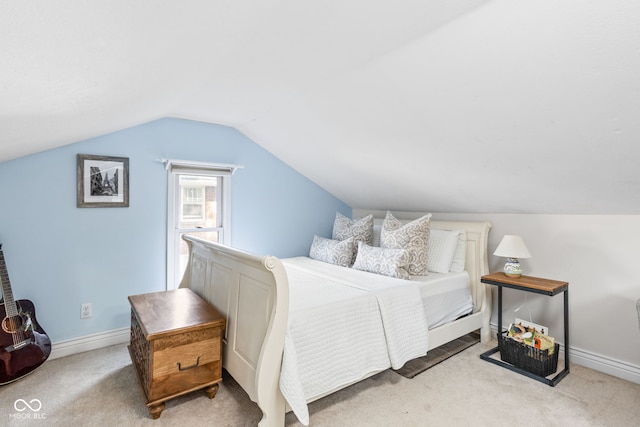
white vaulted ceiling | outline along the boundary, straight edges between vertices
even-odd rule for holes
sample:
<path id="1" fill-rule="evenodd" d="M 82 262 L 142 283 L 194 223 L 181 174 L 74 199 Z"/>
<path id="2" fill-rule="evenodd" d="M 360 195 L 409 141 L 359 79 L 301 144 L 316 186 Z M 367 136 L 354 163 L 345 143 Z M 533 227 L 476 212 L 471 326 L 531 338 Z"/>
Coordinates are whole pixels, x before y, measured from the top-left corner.
<path id="1" fill-rule="evenodd" d="M 324 0 L 215 0 L 96 0 L 89 2 L 35 0 L 0 3 L 0 162 L 166 117 L 178 117 L 234 127 L 351 206 L 363 208 L 455 212 L 592 213 L 640 214 L 640 3 L 635 0 L 457 0 Z"/>

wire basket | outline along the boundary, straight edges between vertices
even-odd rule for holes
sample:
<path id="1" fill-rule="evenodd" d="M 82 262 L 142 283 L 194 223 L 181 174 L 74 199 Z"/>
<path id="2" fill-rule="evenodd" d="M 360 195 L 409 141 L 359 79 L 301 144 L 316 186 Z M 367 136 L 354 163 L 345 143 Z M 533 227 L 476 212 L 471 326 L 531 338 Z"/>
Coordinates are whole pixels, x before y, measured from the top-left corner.
<path id="1" fill-rule="evenodd" d="M 529 345 L 517 341 L 506 336 L 507 331 L 498 334 L 498 342 L 501 360 L 539 376 L 546 377 L 556 372 L 558 362 L 559 344 L 556 343 L 553 354 L 549 354 L 549 349 L 541 350 Z"/>

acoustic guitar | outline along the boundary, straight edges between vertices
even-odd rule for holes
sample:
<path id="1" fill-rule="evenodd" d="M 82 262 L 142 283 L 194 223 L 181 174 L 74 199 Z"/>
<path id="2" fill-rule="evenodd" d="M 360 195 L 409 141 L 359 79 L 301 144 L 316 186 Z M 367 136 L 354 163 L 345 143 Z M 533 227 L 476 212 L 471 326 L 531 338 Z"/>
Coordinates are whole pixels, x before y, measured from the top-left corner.
<path id="1" fill-rule="evenodd" d="M 45 362 L 51 353 L 51 341 L 37 321 L 35 315 L 35 307 L 30 300 L 14 300 L 1 244 L 0 245 L 0 279 L 3 301 L 0 305 L 0 317 L 1 321 L 0 334 L 0 385 L 4 385 L 21 378 L 30 373 Z"/>

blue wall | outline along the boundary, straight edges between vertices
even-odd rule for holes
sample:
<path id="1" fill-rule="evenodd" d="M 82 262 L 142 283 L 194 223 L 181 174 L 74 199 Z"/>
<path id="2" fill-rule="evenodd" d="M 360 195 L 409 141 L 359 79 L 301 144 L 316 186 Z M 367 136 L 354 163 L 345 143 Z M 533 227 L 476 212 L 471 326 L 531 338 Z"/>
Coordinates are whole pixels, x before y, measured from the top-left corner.
<path id="1" fill-rule="evenodd" d="M 166 226 L 167 176 L 163 164 L 156 159 L 168 158 L 238 164 L 245 166 L 234 174 L 232 184 L 232 245 L 247 251 L 284 257 L 307 254 L 314 234 L 329 237 L 336 211 L 350 216 L 352 209 L 276 158 L 236 130 L 222 126 L 176 119 L 163 119 L 139 126 L 0 164 L 0 236 L 15 298 L 33 300 L 39 322 L 54 342 L 129 326 L 128 295 L 164 290 L 166 286 Z M 76 208 L 76 157 L 77 153 L 130 157 L 130 208 Z M 80 320 L 80 304 L 93 303 L 93 317 Z"/>

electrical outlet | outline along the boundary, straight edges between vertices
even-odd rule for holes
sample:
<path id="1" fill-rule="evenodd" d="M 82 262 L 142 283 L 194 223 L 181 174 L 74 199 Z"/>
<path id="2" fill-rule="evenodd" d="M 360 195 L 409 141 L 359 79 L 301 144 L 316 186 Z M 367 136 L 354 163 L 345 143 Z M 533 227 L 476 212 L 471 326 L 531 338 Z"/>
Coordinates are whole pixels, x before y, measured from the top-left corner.
<path id="1" fill-rule="evenodd" d="M 90 318 L 92 314 L 92 304 L 90 303 L 85 303 L 81 305 L 81 310 L 80 317 L 81 319 Z"/>

